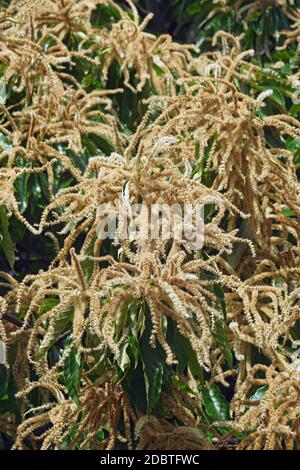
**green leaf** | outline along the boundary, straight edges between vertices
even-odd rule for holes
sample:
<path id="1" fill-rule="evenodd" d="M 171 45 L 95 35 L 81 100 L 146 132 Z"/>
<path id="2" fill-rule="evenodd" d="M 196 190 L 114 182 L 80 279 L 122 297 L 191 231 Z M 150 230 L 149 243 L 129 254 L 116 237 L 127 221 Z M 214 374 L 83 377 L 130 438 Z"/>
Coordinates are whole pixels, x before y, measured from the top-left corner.
<path id="1" fill-rule="evenodd" d="M 157 75 L 160 76 L 164 75 L 164 73 L 165 73 L 163 69 L 156 64 L 154 63 L 152 63 L 152 66 Z"/>
<path id="2" fill-rule="evenodd" d="M 124 377 L 122 384 L 129 395 L 131 399 L 133 406 L 138 410 L 144 415 L 147 413 L 147 397 L 145 383 L 145 377 L 143 365 L 140 358 L 138 365 L 136 369 L 130 368 L 127 373 Z"/>
<path id="3" fill-rule="evenodd" d="M 39 174 L 39 181 L 41 190 L 43 195 L 46 200 L 46 201 L 50 202 L 51 198 L 51 194 L 49 189 L 49 185 L 47 176 L 44 174 Z"/>
<path id="4" fill-rule="evenodd" d="M 143 310 L 143 309 L 139 303 L 139 301 L 135 301 L 135 303 L 132 303 L 129 311 L 130 319 L 130 325 L 132 333 L 138 342 L 140 338 L 141 338 L 145 330 L 145 316 Z"/>
<path id="5" fill-rule="evenodd" d="M 47 312 L 56 306 L 59 302 L 59 300 L 55 298 L 48 298 L 50 299 L 45 299 L 42 304 L 39 310 L 39 314 L 42 314 Z"/>
<path id="6" fill-rule="evenodd" d="M 121 352 L 118 364 L 123 373 L 125 370 L 129 368 L 131 363 L 130 357 L 128 353 L 129 344 L 127 343 L 125 343 L 121 348 Z"/>
<path id="7" fill-rule="evenodd" d="M 298 117 L 298 116 L 300 113 L 300 103 L 299 103 L 292 105 L 290 109 L 289 108 L 289 113 L 293 116 Z"/>
<path id="8" fill-rule="evenodd" d="M 131 299 L 127 299 L 122 305 L 119 311 L 119 313 L 115 322 L 115 326 L 114 339 L 116 342 L 120 340 L 121 337 L 126 324 L 128 313 L 130 306 Z"/>
<path id="9" fill-rule="evenodd" d="M 200 143 L 198 142 L 196 142 L 195 147 L 195 160 L 198 160 L 200 156 Z M 201 165 L 200 169 L 203 170 L 203 163 L 201 163 Z"/>
<path id="10" fill-rule="evenodd" d="M 9 377 L 7 368 L 4 364 L 0 364 L 0 399 L 6 394 L 8 385 L 8 379 Z"/>
<path id="11" fill-rule="evenodd" d="M 197 356 L 190 343 L 190 341 L 177 330 L 176 337 L 176 342 L 178 341 L 185 353 L 187 357 L 188 362 L 188 366 L 194 378 L 199 380 L 203 384 L 204 382 L 203 371 L 198 361 Z"/>
<path id="12" fill-rule="evenodd" d="M 73 309 L 69 309 L 58 313 L 54 320 L 53 325 L 52 334 L 48 337 L 46 341 L 43 340 L 38 351 L 36 356 L 36 360 L 40 360 L 56 342 L 58 338 L 61 334 L 66 328 L 73 318 L 74 313 Z"/>
<path id="13" fill-rule="evenodd" d="M 6 86 L 1 77 L 0 82 L 0 103 L 1 105 L 5 105 L 7 96 L 6 90 Z"/>
<path id="14" fill-rule="evenodd" d="M 178 387 L 182 390 L 190 394 L 195 396 L 196 394 L 180 376 L 173 378 L 173 381 L 177 386 Z"/>
<path id="15" fill-rule="evenodd" d="M 9 232 L 9 223 L 7 215 L 7 213 L 4 206 L 0 206 L 0 245 L 3 251 L 12 270 L 13 270 L 15 261 L 14 244 Z"/>
<path id="16" fill-rule="evenodd" d="M 17 388 L 12 374 L 11 374 L 9 369 L 6 369 L 6 373 L 2 369 L 2 376 L 0 379 L 0 384 L 4 384 L 5 392 L 2 396 L 0 400 L 0 415 L 5 414 L 3 413 L 7 412 L 13 413 L 16 417 L 16 422 L 21 422 L 21 418 L 16 398 Z M 13 347 L 10 349 L 14 349 Z M 6 380 L 5 378 L 6 375 Z"/>
<path id="17" fill-rule="evenodd" d="M 131 335 L 128 336 L 128 341 L 130 346 L 130 350 L 133 356 L 134 362 L 134 368 L 136 368 L 138 364 L 139 356 L 138 344 L 137 340 L 135 336 L 131 334 Z"/>
<path id="18" fill-rule="evenodd" d="M 156 404 L 159 399 L 162 387 L 163 377 L 163 364 L 158 361 L 152 361 L 150 354 L 144 351 L 143 360 L 143 366 L 145 382 L 145 386 L 147 399 L 147 414 L 151 415 Z"/>
<path id="19" fill-rule="evenodd" d="M 75 349 L 73 348 L 70 353 L 66 358 L 64 364 L 64 381 L 67 388 L 70 396 L 78 406 L 80 403 L 78 392 L 80 384 L 80 372 L 81 374 L 80 358 Z"/>
<path id="20" fill-rule="evenodd" d="M 178 338 L 179 334 L 176 323 L 174 320 L 169 317 L 168 319 L 167 342 L 172 345 L 172 349 L 175 355 L 177 362 L 176 369 L 180 375 L 185 373 L 185 371 L 188 365 L 188 358 L 186 353 L 185 346 L 182 341 Z"/>
<path id="21" fill-rule="evenodd" d="M 286 109 L 285 103 L 285 99 L 282 92 L 281 91 L 278 87 L 270 86 L 271 85 L 267 85 L 263 87 L 261 87 L 265 90 L 270 89 L 273 91 L 272 95 L 265 99 L 271 101 L 273 104 L 278 105 L 279 109 L 284 110 Z"/>
<path id="22" fill-rule="evenodd" d="M 198 361 L 197 356 L 194 350 L 191 345 L 190 341 L 184 336 L 180 334 L 179 333 L 180 339 L 180 340 L 185 350 L 185 352 L 188 358 L 188 365 L 194 378 L 197 378 L 202 383 L 204 383 L 203 370 Z"/>
<path id="23" fill-rule="evenodd" d="M 217 297 L 219 303 L 222 309 L 224 320 L 226 320 L 227 316 L 225 299 L 224 294 L 224 292 L 222 286 L 219 284 L 215 284 L 214 287 L 214 291 Z"/>
<path id="24" fill-rule="evenodd" d="M 27 208 L 28 204 L 29 191 L 28 190 L 28 182 L 30 175 L 29 173 L 24 173 L 20 175 L 19 175 L 15 182 L 15 183 L 14 187 L 17 194 L 17 199 L 19 202 L 19 209 L 21 214 L 23 214 Z"/>
<path id="25" fill-rule="evenodd" d="M 267 386 L 269 385 L 265 385 L 265 386 L 258 388 L 254 394 L 250 397 L 250 400 L 257 401 L 262 399 L 267 391 L 269 387 Z"/>
<path id="26" fill-rule="evenodd" d="M 294 211 L 288 208 L 283 208 L 282 207 L 281 212 L 285 217 L 292 217 L 296 215 Z"/>
<path id="27" fill-rule="evenodd" d="M 225 325 L 222 319 L 216 319 L 213 334 L 214 337 L 216 342 L 220 348 L 224 356 L 229 367 L 230 368 L 234 367 L 233 366 L 233 360 L 229 342 L 228 339 L 225 329 Z"/>
<path id="28" fill-rule="evenodd" d="M 162 387 L 165 361 L 165 354 L 160 345 L 157 344 L 156 348 L 152 348 L 150 344 L 150 336 L 152 328 L 149 312 L 147 312 L 146 319 L 146 328 L 140 342 L 140 353 L 143 367 L 147 402 L 147 413 L 148 415 L 152 414 L 154 408 L 158 400 L 159 400 Z"/>
<path id="29" fill-rule="evenodd" d="M 230 420 L 229 406 L 225 398 L 216 384 L 214 384 L 209 387 L 204 388 L 202 396 L 205 409 L 208 416 L 212 422 L 217 421 L 225 421 Z"/>

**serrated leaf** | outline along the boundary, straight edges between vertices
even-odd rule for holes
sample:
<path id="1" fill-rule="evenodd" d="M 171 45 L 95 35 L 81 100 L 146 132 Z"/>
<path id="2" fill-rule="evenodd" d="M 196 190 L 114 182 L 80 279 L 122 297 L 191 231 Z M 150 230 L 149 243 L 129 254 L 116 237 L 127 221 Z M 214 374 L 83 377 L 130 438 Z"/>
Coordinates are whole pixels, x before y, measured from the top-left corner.
<path id="1" fill-rule="evenodd" d="M 212 422 L 217 421 L 225 421 L 230 420 L 229 406 L 225 398 L 216 384 L 213 384 L 209 387 L 204 387 L 202 396 L 204 405 L 207 414 L 209 418 L 211 418 Z"/>

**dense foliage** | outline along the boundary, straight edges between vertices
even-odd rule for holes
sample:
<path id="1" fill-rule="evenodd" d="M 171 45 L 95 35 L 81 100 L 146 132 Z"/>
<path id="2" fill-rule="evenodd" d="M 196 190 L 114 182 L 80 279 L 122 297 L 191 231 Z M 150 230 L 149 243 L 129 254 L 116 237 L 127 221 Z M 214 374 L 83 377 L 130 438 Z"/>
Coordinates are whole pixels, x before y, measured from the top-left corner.
<path id="1" fill-rule="evenodd" d="M 0 449 L 265 449 L 300 449 L 300 187 L 299 182 L 300 160 L 300 2 L 296 0 L 148 0 L 14 0 L 1 2 L 0 29 Z M 142 203 L 150 213 L 154 204 L 203 204 L 205 221 L 204 247 L 193 251 L 185 238 L 150 239 L 141 233 L 131 239 L 102 240 L 98 230 L 103 218 L 114 214 L 111 202 L 122 200 L 131 219 L 133 203 Z M 98 208 L 108 204 L 104 214 Z"/>

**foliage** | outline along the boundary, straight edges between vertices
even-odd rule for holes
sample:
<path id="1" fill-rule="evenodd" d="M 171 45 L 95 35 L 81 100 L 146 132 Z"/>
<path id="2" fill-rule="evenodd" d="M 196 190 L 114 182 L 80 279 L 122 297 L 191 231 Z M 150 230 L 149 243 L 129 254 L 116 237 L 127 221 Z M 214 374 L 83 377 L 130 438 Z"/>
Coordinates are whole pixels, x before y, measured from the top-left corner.
<path id="1" fill-rule="evenodd" d="M 0 26 L 0 449 L 208 449 L 229 448 L 233 437 L 239 449 L 300 449 L 299 343 L 300 169 L 299 75 L 300 11 L 297 1 L 242 1 L 171 0 L 162 15 L 169 13 L 169 28 L 175 35 L 153 33 L 161 27 L 146 10 L 152 2 L 97 0 L 15 0 L 1 3 Z M 202 204 L 205 216 L 205 240 L 202 249 L 191 250 L 187 237 L 150 240 L 142 233 L 128 241 L 117 231 L 115 240 L 101 240 L 98 226 L 115 211 L 110 204 L 121 200 L 131 218 L 133 204 L 142 202 L 150 214 L 154 204 Z M 107 205 L 104 215 L 98 208 Z"/>

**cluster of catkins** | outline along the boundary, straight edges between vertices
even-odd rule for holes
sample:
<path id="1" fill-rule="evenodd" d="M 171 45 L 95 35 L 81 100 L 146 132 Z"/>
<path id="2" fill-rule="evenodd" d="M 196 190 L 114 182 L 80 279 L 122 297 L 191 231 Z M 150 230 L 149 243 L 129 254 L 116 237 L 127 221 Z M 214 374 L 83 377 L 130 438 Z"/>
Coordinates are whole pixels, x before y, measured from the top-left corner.
<path id="1" fill-rule="evenodd" d="M 268 115 L 261 112 L 271 92 L 258 93 L 249 86 L 259 67 L 251 63 L 253 51 L 242 51 L 238 39 L 221 31 L 213 39 L 213 51 L 203 54 L 196 46 L 176 44 L 168 34 L 157 37 L 145 31 L 151 15 L 140 21 L 134 2 L 104 0 L 14 0 L 0 15 L 0 52 L 1 88 L 6 87 L 7 99 L 1 98 L 0 133 L 6 139 L 0 155 L 0 206 L 38 239 L 53 243 L 54 256 L 47 269 L 19 278 L 8 272 L 0 272 L 4 294 L 0 299 L 0 332 L 3 361 L 9 366 L 16 386 L 20 417 L 9 411 L 0 415 L 0 429 L 14 439 L 13 449 L 208 449 L 226 447 L 235 437 L 237 449 L 300 449 L 300 355 L 299 351 L 300 289 L 300 188 L 292 154 L 285 145 L 286 138 L 300 139 L 300 122 L 286 114 Z M 150 239 L 144 232 L 129 240 L 118 236 L 109 244 L 98 235 L 102 219 L 114 215 L 116 199 L 123 202 L 130 220 L 134 203 L 142 203 L 148 214 L 156 204 L 205 206 L 204 246 L 193 250 L 184 236 Z M 38 222 L 29 220 L 22 212 L 15 187 L 22 174 L 44 174 L 50 201 L 43 209 Z M 206 401 L 217 390 L 230 391 L 230 409 L 219 421 L 211 418 Z M 121 120 L 117 96 L 127 93 L 133 95 L 139 111 L 130 129 Z M 87 158 L 84 145 L 94 136 L 109 141 L 112 151 L 97 149 Z M 147 409 L 139 405 L 136 370 L 144 370 Z M 90 86 L 77 68 L 79 63 L 98 74 L 102 88 Z M 122 86 L 111 87 L 110 73 L 114 67 L 122 78 Z M 300 36 L 297 27 L 287 33 L 287 43 Z M 276 135 L 280 146 L 272 146 L 267 139 L 268 134 Z M 60 186 L 60 179 L 71 183 Z M 106 204 L 106 213 L 98 210 Z"/>

